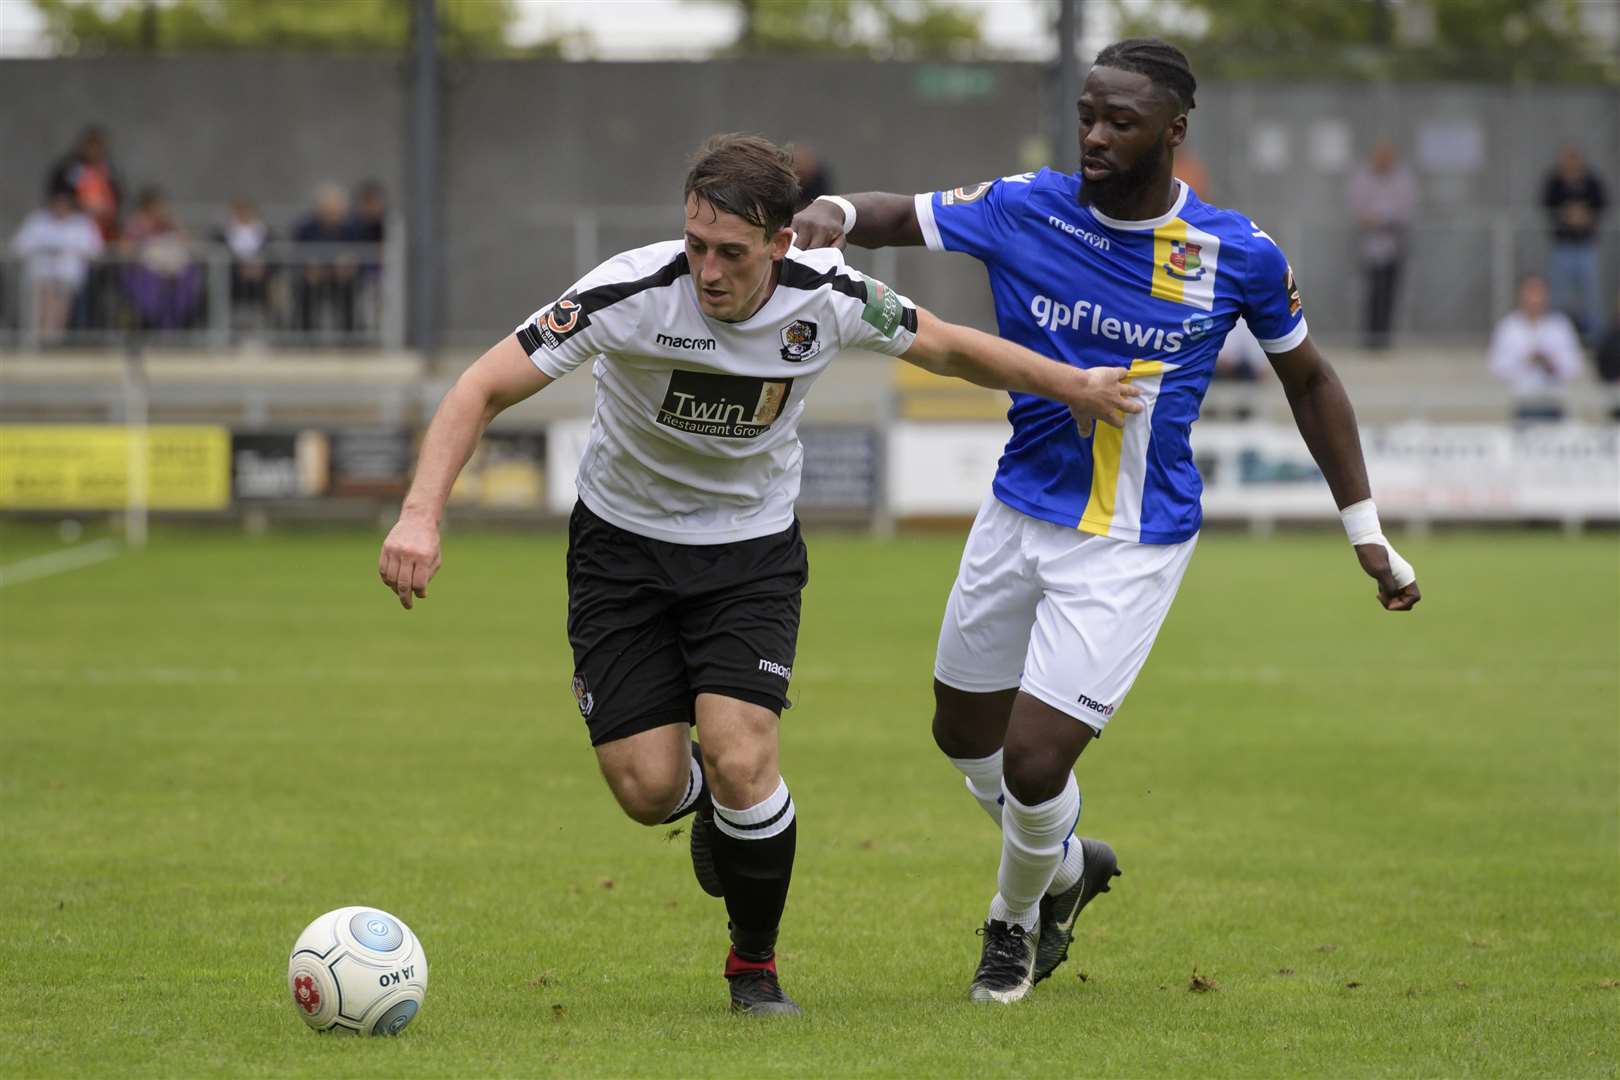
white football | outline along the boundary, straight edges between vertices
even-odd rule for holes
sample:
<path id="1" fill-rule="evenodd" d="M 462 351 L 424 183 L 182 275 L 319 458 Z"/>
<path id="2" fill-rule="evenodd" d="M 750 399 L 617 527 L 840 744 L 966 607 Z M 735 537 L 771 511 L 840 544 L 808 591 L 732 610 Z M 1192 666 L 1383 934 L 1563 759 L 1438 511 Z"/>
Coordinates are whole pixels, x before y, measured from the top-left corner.
<path id="1" fill-rule="evenodd" d="M 295 942 L 288 963 L 288 987 L 295 1007 L 306 1024 L 318 1031 L 345 1031 L 356 1034 L 396 1035 L 415 1017 L 423 1001 L 428 979 L 428 963 L 420 943 L 408 926 L 388 913 L 369 907 L 345 907 L 326 913 L 309 924 Z"/>

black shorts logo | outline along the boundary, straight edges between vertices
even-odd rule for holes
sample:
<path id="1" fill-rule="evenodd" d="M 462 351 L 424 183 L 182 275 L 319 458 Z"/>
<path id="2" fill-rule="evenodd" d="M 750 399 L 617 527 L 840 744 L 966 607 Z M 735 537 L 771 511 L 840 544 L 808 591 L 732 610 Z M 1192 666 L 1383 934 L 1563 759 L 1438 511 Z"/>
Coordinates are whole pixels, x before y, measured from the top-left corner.
<path id="1" fill-rule="evenodd" d="M 572 688 L 578 706 L 583 717 L 588 719 L 593 711 L 595 702 L 593 696 L 588 689 L 583 675 L 575 673 L 572 682 Z"/>
<path id="2" fill-rule="evenodd" d="M 657 423 L 687 433 L 728 438 L 753 439 L 764 433 L 783 412 L 794 380 L 777 380 L 676 370 L 672 372 L 669 387 L 656 419 Z"/>
<path id="3" fill-rule="evenodd" d="M 821 344 L 818 340 L 818 328 L 815 322 L 807 320 L 796 320 L 781 329 L 780 335 L 782 360 L 789 362 L 803 362 L 815 356 L 821 350 Z"/>

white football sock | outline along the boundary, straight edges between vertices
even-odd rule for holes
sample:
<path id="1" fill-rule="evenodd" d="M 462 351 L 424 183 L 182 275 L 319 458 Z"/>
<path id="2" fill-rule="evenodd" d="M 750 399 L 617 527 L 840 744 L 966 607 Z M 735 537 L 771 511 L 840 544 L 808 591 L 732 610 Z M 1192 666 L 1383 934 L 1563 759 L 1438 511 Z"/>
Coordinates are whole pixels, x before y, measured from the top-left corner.
<path id="1" fill-rule="evenodd" d="M 680 802 L 670 816 L 669 820 L 677 819 L 688 811 L 698 799 L 704 790 L 704 779 L 701 765 L 698 755 L 694 752 L 690 761 L 689 778 L 687 788 Z"/>
<path id="2" fill-rule="evenodd" d="M 1003 787 L 1003 846 L 998 878 L 999 890 L 990 907 L 989 918 L 1023 926 L 1027 930 L 1034 930 L 1039 920 L 1039 904 L 1065 855 L 1064 844 L 1072 834 L 1080 809 L 1080 796 L 1077 784 L 1071 773 L 1062 792 L 1054 798 L 1032 806 L 1022 804 Z"/>
<path id="3" fill-rule="evenodd" d="M 998 749 L 994 754 L 984 758 L 970 759 L 948 758 L 951 764 L 964 775 L 968 791 L 1000 829 L 1003 820 L 1002 789 L 1002 751 Z M 1065 891 L 1079 881 L 1083 870 L 1083 855 L 1077 838 L 1071 837 L 1064 842 L 1064 855 L 1047 893 L 1055 895 Z"/>
<path id="4" fill-rule="evenodd" d="M 1000 829 L 1002 819 L 1001 792 L 1002 788 L 1002 749 L 987 757 L 974 759 L 947 758 L 951 764 L 964 775 L 969 792 Z"/>

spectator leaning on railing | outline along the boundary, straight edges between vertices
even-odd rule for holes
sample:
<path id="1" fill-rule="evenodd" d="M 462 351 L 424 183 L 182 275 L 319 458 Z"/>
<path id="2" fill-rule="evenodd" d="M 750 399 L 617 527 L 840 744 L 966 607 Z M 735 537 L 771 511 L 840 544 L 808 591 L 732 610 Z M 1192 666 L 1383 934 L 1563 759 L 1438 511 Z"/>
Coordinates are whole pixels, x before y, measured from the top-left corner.
<path id="1" fill-rule="evenodd" d="M 1569 317 L 1549 307 L 1547 285 L 1539 275 L 1529 275 L 1520 282 L 1517 306 L 1497 323 L 1490 342 L 1490 371 L 1512 388 L 1516 399 L 1515 417 L 1522 421 L 1555 420 L 1563 418 L 1562 386 L 1580 376 L 1583 364 L 1580 344 Z"/>
<path id="2" fill-rule="evenodd" d="M 89 125 L 80 132 L 71 150 L 53 166 L 47 178 L 47 189 L 63 188 L 72 192 L 79 210 L 95 221 L 105 248 L 113 248 L 120 236 L 123 187 L 119 173 L 109 154 L 106 132 L 99 126 Z M 69 324 L 77 328 L 104 328 L 117 294 L 116 267 L 92 265 L 84 284 L 78 289 Z"/>
<path id="3" fill-rule="evenodd" d="M 126 295 L 141 330 L 174 330 L 190 328 L 199 310 L 203 283 L 201 268 L 194 258 L 188 233 L 173 215 L 163 191 L 153 186 L 143 190 L 127 223 L 121 247 L 127 260 L 123 276 Z"/>
<path id="4" fill-rule="evenodd" d="M 75 298 L 83 288 L 93 261 L 103 252 L 103 239 L 94 221 L 78 209 L 73 189 L 59 183 L 49 189 L 45 206 L 30 213 L 11 242 L 13 252 L 23 260 L 27 297 L 27 323 L 41 344 L 54 344 L 62 339 Z"/>
<path id="5" fill-rule="evenodd" d="M 261 330 L 269 321 L 270 293 L 270 267 L 264 255 L 273 235 L 251 200 L 239 198 L 232 201 L 227 221 L 215 230 L 213 239 L 229 251 L 231 322 L 236 329 Z"/>
<path id="6" fill-rule="evenodd" d="M 352 243 L 354 236 L 347 195 L 339 185 L 328 183 L 317 188 L 314 209 L 294 226 L 293 239 L 298 244 L 311 246 L 310 253 L 300 255 L 299 265 L 294 267 L 298 325 L 305 333 L 323 329 L 330 318 L 344 334 L 355 330 L 355 290 L 358 267 L 353 255 L 342 251 L 338 246 Z"/>

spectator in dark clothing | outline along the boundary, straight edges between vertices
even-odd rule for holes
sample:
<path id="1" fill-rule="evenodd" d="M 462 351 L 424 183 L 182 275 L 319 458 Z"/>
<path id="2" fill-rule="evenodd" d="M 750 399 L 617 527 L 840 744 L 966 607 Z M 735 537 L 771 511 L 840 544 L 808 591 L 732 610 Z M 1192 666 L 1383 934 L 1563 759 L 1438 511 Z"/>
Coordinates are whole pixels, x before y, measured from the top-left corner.
<path id="1" fill-rule="evenodd" d="M 1594 359 L 1598 377 L 1609 390 L 1611 398 L 1610 420 L 1620 421 L 1620 298 L 1617 298 L 1613 320 L 1596 347 Z"/>
<path id="2" fill-rule="evenodd" d="M 1602 181 L 1588 168 L 1580 150 L 1571 144 L 1562 150 L 1557 166 L 1545 182 L 1542 201 L 1551 218 L 1553 244 L 1547 269 L 1553 305 L 1571 316 L 1583 337 L 1595 337 L 1601 326 L 1598 265 L 1597 228 L 1608 199 Z"/>
<path id="3" fill-rule="evenodd" d="M 354 190 L 354 207 L 350 222 L 351 242 L 370 247 L 359 254 L 360 267 L 355 288 L 356 326 L 366 330 L 376 330 L 381 309 L 382 247 L 385 240 L 388 206 L 385 187 L 377 180 L 365 180 Z"/>
<path id="4" fill-rule="evenodd" d="M 268 321 L 270 301 L 270 267 L 265 256 L 273 235 L 251 200 L 238 199 L 232 202 L 228 220 L 215 231 L 213 239 L 229 251 L 231 264 L 230 279 L 232 322 L 238 329 L 261 329 Z"/>
<path id="5" fill-rule="evenodd" d="M 191 327 L 200 308 L 203 282 L 202 268 L 194 258 L 188 233 L 173 215 L 163 191 L 152 186 L 141 191 L 123 234 L 121 249 L 128 261 L 123 268 L 124 289 L 141 328 L 149 330 L 175 330 Z"/>
<path id="6" fill-rule="evenodd" d="M 109 245 L 118 239 L 122 188 L 118 174 L 108 155 L 105 131 L 99 127 L 90 125 L 81 132 L 72 150 L 53 167 L 47 185 L 48 190 L 66 189 L 73 192 L 79 209 L 93 220 L 101 231 L 104 244 Z"/>
<path id="7" fill-rule="evenodd" d="M 70 151 L 52 167 L 46 189 L 71 191 L 79 210 L 95 223 L 101 235 L 104 248 L 114 250 L 121 231 L 122 183 L 117 170 L 110 158 L 105 130 L 92 124 L 82 130 Z M 78 290 L 70 320 L 74 329 L 103 328 L 109 325 L 117 291 L 117 268 L 109 265 L 92 266 L 82 288 Z"/>
<path id="8" fill-rule="evenodd" d="M 348 335 L 355 330 L 355 289 L 359 266 L 353 254 L 334 247 L 353 243 L 354 235 L 347 195 L 339 185 L 325 183 L 317 190 L 313 211 L 294 225 L 293 240 L 298 244 L 312 246 L 308 253 L 300 255 L 300 265 L 296 267 L 298 324 L 306 333 L 331 327 Z"/>
<path id="9" fill-rule="evenodd" d="M 801 209 L 821 196 L 835 193 L 831 173 L 821 161 L 813 147 L 803 143 L 795 143 L 792 148 L 794 166 L 801 188 Z"/>

